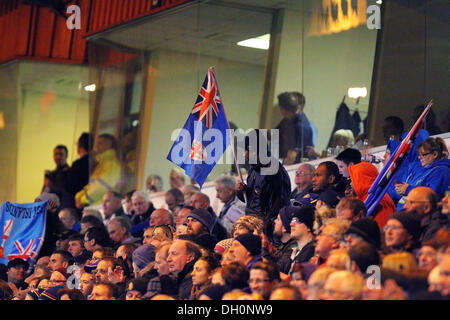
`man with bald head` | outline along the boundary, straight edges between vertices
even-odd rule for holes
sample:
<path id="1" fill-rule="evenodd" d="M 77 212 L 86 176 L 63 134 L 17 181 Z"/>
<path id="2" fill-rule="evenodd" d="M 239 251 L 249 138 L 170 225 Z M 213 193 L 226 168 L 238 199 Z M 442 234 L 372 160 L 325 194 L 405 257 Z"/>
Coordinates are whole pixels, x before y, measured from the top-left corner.
<path id="1" fill-rule="evenodd" d="M 448 217 L 440 212 L 437 208 L 438 199 L 436 193 L 431 188 L 427 187 L 419 186 L 410 191 L 405 202 L 404 209 L 410 211 L 415 210 L 418 214 L 421 221 L 420 225 L 421 229 L 419 239 L 421 243 L 433 239 L 436 232 L 447 224 Z"/>
<path id="2" fill-rule="evenodd" d="M 150 221 L 150 226 L 153 226 L 165 224 L 174 225 L 174 220 L 173 216 L 170 211 L 166 210 L 167 209 L 159 208 L 161 209 L 157 209 L 151 214 Z"/>

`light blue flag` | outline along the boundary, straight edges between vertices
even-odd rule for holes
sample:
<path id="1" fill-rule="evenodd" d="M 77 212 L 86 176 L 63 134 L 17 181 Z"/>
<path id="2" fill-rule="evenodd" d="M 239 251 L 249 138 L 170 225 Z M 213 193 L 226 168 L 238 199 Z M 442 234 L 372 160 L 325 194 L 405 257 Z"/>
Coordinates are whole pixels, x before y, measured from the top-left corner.
<path id="1" fill-rule="evenodd" d="M 0 263 L 6 264 L 11 260 L 18 258 L 22 259 L 33 265 L 39 253 L 44 239 L 46 220 L 46 212 L 49 201 L 40 202 L 25 204 L 21 204 L 6 202 L 1 206 L 0 221 L 1 238 L 0 249 Z"/>

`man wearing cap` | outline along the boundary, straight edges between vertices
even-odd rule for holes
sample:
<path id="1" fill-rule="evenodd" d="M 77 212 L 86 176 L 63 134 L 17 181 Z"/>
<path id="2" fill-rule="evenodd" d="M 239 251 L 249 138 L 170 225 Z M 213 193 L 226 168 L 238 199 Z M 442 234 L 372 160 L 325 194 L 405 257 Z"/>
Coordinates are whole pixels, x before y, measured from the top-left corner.
<path id="1" fill-rule="evenodd" d="M 136 278 L 131 280 L 128 284 L 126 291 L 126 297 L 125 295 L 126 300 L 143 300 L 143 296 L 146 294 L 147 290 L 147 286 L 149 281 L 148 279 L 140 278 Z"/>
<path id="2" fill-rule="evenodd" d="M 187 234 L 194 237 L 194 242 L 208 250 L 213 252 L 215 246 L 218 241 L 211 233 L 213 227 L 214 221 L 212 216 L 207 210 L 203 209 L 194 209 L 188 214 L 187 223 Z"/>
<path id="3" fill-rule="evenodd" d="M 291 263 L 290 258 L 293 248 L 297 246 L 297 241 L 291 237 L 291 231 L 290 224 L 292 217 L 292 215 L 295 210 L 293 206 L 291 206 L 282 208 L 274 222 L 274 227 L 273 234 L 275 242 L 268 242 L 263 245 L 263 258 L 269 261 L 275 262 L 278 266 L 281 272 L 288 275 Z"/>
<path id="4" fill-rule="evenodd" d="M 232 244 L 229 250 L 231 255 L 235 261 L 247 266 L 249 271 L 254 265 L 262 260 L 261 253 L 262 255 L 262 244 L 261 239 L 259 236 L 252 234 L 246 233 L 238 236 L 234 239 Z"/>
<path id="5" fill-rule="evenodd" d="M 307 147 L 314 147 L 313 140 L 313 132 L 310 123 L 303 110 L 305 105 L 305 98 L 301 93 L 289 92 L 285 92 L 278 95 L 278 104 L 283 119 L 276 128 L 279 130 L 280 144 L 280 158 L 285 159 L 284 164 L 288 165 L 301 162 L 301 157 L 308 157 Z"/>
<path id="6" fill-rule="evenodd" d="M 28 284 L 24 281 L 29 265 L 26 261 L 18 258 L 17 258 L 8 262 L 7 267 L 7 277 L 8 283 L 12 284 L 16 287 L 15 288 L 19 290 L 26 289 L 28 288 Z M 15 295 L 17 295 L 16 292 Z"/>
<path id="7" fill-rule="evenodd" d="M 355 247 L 359 247 L 362 243 L 367 243 L 374 246 L 376 249 L 380 249 L 381 243 L 381 234 L 380 229 L 377 223 L 372 219 L 367 218 L 363 218 L 353 222 L 352 223 L 349 228 L 346 232 L 345 240 L 348 245 L 349 250 L 350 249 Z"/>
<path id="8" fill-rule="evenodd" d="M 406 251 L 411 252 L 416 249 L 418 245 L 417 241 L 420 231 L 420 221 L 416 212 L 414 211 L 406 212 L 408 211 L 402 211 L 393 214 L 388 220 L 384 230 L 386 249 L 387 253 Z"/>
<path id="9" fill-rule="evenodd" d="M 302 207 L 296 207 L 293 211 L 292 217 L 290 225 L 291 231 L 291 237 L 297 241 L 297 246 L 293 248 L 290 259 L 291 265 L 289 273 L 291 273 L 293 267 L 295 263 L 307 262 L 313 257 L 315 248 L 313 232 L 314 214 L 314 208 L 310 206 L 304 206 Z"/>

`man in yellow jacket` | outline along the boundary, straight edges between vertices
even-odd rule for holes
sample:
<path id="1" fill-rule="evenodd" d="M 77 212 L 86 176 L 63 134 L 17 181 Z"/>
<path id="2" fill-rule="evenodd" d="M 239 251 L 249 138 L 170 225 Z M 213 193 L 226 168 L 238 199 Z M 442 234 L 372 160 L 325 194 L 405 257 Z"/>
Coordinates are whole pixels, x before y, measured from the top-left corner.
<path id="1" fill-rule="evenodd" d="M 115 137 L 109 134 L 102 134 L 98 136 L 96 143 L 96 149 L 97 153 L 96 158 L 97 164 L 90 177 L 89 183 L 79 192 L 75 196 L 76 207 L 80 209 L 85 206 L 101 204 L 103 195 L 108 191 L 115 190 L 120 178 L 120 164 L 117 158 L 116 151 L 115 151 L 117 143 Z"/>

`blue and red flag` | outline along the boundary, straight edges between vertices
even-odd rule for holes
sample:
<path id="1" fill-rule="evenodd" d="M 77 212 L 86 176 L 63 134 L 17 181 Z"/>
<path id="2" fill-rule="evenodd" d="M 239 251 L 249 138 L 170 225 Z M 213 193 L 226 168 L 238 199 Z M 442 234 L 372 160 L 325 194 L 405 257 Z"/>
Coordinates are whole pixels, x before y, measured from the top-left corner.
<path id="1" fill-rule="evenodd" d="M 22 259 L 28 262 L 30 266 L 34 265 L 36 259 L 38 255 L 44 239 L 46 219 L 46 211 L 49 201 L 40 202 L 25 204 L 21 204 L 6 202 L 1 206 L 0 221 L 1 238 L 0 249 L 0 263 L 6 264 L 11 260 L 18 258 Z"/>
<path id="2" fill-rule="evenodd" d="M 423 125 L 424 120 L 430 109 L 433 103 L 432 99 L 414 125 L 402 141 L 400 145 L 395 152 L 391 154 L 387 162 L 368 191 L 369 195 L 365 201 L 365 204 L 367 208 L 367 216 L 370 216 L 374 212 L 382 198 L 386 193 L 391 183 L 393 183 L 393 177 L 403 161 L 409 153 L 420 130 Z"/>
<path id="3" fill-rule="evenodd" d="M 229 131 L 228 133 L 229 126 L 213 68 L 209 68 L 208 72 L 206 76 L 195 103 L 183 128 L 174 143 L 167 157 L 167 159 L 182 168 L 188 176 L 195 180 L 201 188 L 207 177 L 224 153 L 230 142 Z"/>

